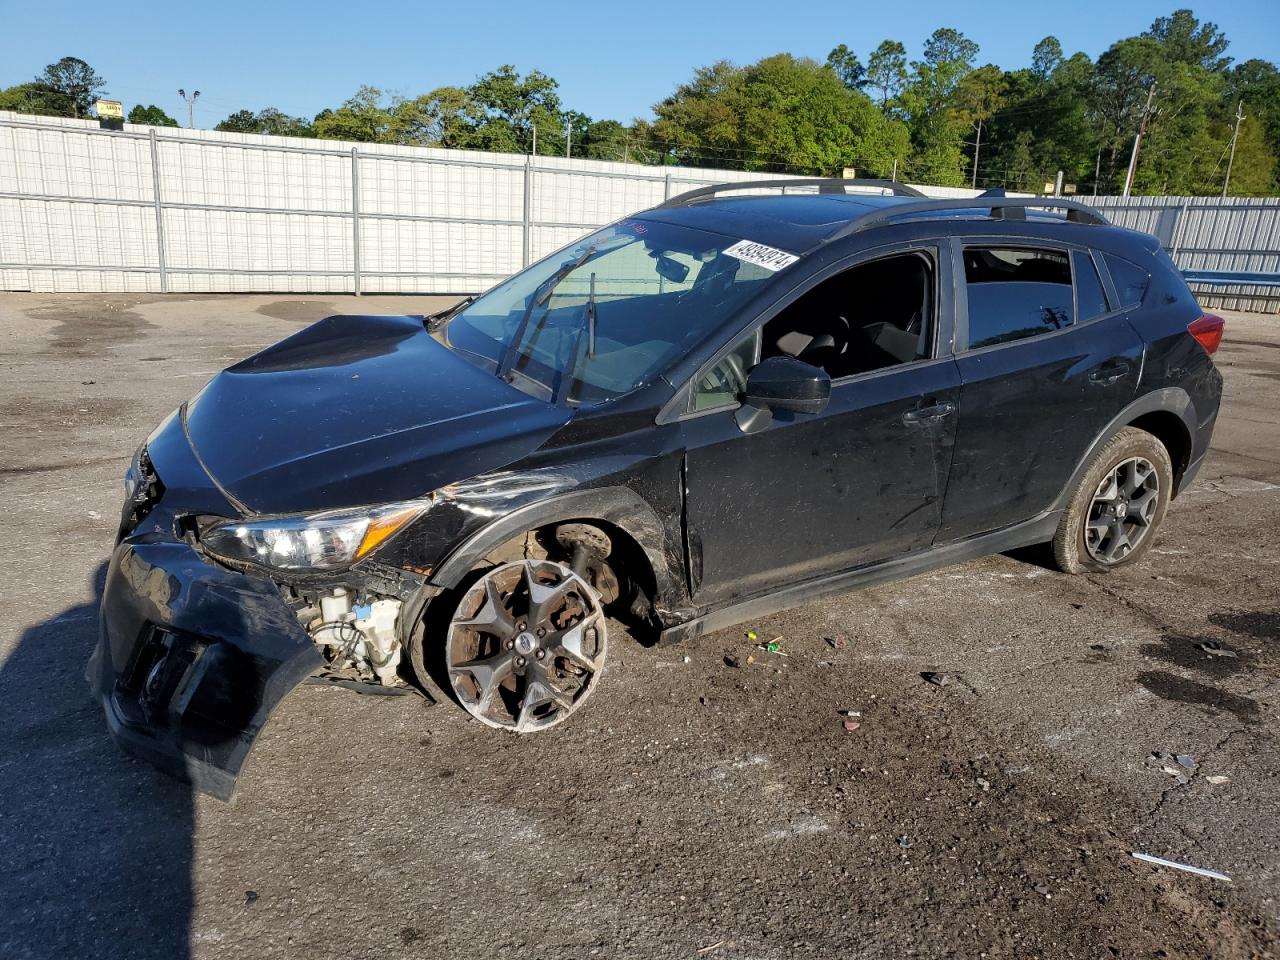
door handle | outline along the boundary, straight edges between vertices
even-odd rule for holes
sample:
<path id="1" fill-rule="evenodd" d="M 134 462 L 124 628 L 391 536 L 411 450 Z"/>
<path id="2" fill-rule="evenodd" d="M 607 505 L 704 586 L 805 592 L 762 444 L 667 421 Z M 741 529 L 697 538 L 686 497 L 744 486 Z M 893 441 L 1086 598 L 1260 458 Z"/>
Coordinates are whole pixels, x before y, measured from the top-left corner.
<path id="1" fill-rule="evenodd" d="M 1128 373 L 1131 366 L 1125 362 L 1117 362 L 1104 365 L 1091 372 L 1088 378 L 1090 382 L 1104 386 L 1114 384 Z"/>
<path id="2" fill-rule="evenodd" d="M 939 420 L 954 413 L 956 407 L 953 403 L 945 401 L 918 406 L 903 413 L 902 419 L 905 424 L 914 424 Z"/>

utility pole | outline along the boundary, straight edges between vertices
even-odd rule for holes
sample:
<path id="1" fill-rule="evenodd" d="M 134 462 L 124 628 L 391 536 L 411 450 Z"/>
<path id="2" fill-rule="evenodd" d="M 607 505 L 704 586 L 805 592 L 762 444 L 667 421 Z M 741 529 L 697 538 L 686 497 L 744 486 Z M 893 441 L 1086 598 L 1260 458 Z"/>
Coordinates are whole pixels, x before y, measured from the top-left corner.
<path id="1" fill-rule="evenodd" d="M 897 182 L 897 175 L 898 161 L 896 157 L 893 161 L 893 165 L 891 178 L 892 182 Z"/>
<path id="2" fill-rule="evenodd" d="M 571 121 L 566 117 L 565 124 L 565 155 L 566 159 L 569 159 L 571 155 Z"/>
<path id="3" fill-rule="evenodd" d="M 532 130 L 532 146 L 531 155 L 536 156 L 537 154 L 537 132 L 536 125 L 533 125 Z"/>
<path id="4" fill-rule="evenodd" d="M 1093 187 L 1093 196 L 1098 197 L 1098 190 L 1100 175 L 1100 163 L 1102 148 L 1100 147 L 1097 153 L 1097 156 L 1095 164 L 1095 175 Z"/>
<path id="5" fill-rule="evenodd" d="M 187 102 L 189 119 L 188 128 L 194 128 L 194 102 L 200 95 L 200 91 L 196 90 L 189 96 L 181 87 L 178 91 L 179 96 Z"/>
<path id="6" fill-rule="evenodd" d="M 1123 196 L 1129 197 L 1137 166 L 1141 142 L 1145 132 L 1154 99 L 1156 83 L 1153 79 L 1148 95 L 1147 101 L 1143 111 L 1138 131 L 1135 138 L 1123 192 Z"/>
<path id="7" fill-rule="evenodd" d="M 971 188 L 976 189 L 976 181 L 977 173 L 983 121 L 979 117 L 977 128 L 971 180 Z"/>
<path id="8" fill-rule="evenodd" d="M 1228 190 L 1240 126 L 1245 117 L 1242 112 L 1243 102 L 1241 99 L 1238 104 L 1235 127 L 1230 143 L 1230 152 L 1228 165 L 1221 198 L 1226 199 L 1228 194 Z"/>

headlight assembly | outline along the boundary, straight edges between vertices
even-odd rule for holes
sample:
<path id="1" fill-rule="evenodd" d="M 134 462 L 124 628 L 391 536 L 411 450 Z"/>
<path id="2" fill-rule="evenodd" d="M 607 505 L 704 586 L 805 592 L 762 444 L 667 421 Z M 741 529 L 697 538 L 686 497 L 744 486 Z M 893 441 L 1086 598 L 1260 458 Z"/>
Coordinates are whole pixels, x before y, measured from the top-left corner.
<path id="1" fill-rule="evenodd" d="M 216 523 L 200 533 L 200 541 L 205 550 L 219 559 L 290 571 L 327 570 L 341 567 L 363 558 L 430 507 L 430 501 L 412 501 L 365 509 L 327 512 L 308 516 L 261 518 L 248 521 L 228 521 Z"/>

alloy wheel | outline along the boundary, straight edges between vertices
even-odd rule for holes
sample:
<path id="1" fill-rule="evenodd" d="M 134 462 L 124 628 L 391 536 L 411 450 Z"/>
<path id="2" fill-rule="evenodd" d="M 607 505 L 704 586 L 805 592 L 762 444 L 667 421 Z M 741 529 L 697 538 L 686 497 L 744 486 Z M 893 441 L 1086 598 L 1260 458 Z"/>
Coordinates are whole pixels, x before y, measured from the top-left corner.
<path id="1" fill-rule="evenodd" d="M 1115 465 L 1104 477 L 1095 491 L 1085 523 L 1084 540 L 1087 551 L 1094 560 L 1108 565 L 1120 562 L 1137 548 L 1150 533 L 1159 504 L 1159 475 L 1155 466 L 1144 457 L 1131 457 Z"/>
<path id="2" fill-rule="evenodd" d="M 594 688 L 603 670 L 606 652 L 606 623 L 597 593 L 582 577 L 557 562 L 541 560 L 522 560 L 489 570 L 463 597 L 448 628 L 446 651 L 448 675 L 453 689 L 463 707 L 478 720 L 490 726 L 522 733 L 545 729 L 562 722 L 578 708 Z"/>

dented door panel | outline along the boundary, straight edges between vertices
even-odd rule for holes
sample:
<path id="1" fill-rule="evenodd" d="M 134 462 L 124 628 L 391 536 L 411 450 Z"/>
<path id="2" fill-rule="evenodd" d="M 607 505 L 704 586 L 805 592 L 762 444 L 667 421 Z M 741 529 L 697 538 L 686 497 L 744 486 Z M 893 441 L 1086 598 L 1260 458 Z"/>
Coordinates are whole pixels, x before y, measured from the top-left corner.
<path id="1" fill-rule="evenodd" d="M 738 599 L 769 588 L 927 547 L 937 531 L 951 453 L 960 380 L 952 359 L 946 358 L 891 369 L 835 383 L 828 409 L 818 416 L 777 413 L 772 424 L 760 433 L 743 435 L 731 410 L 683 421 L 687 447 L 687 525 L 695 599 L 701 604 Z"/>

